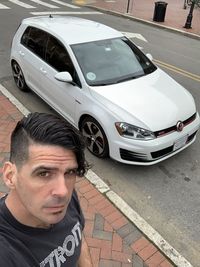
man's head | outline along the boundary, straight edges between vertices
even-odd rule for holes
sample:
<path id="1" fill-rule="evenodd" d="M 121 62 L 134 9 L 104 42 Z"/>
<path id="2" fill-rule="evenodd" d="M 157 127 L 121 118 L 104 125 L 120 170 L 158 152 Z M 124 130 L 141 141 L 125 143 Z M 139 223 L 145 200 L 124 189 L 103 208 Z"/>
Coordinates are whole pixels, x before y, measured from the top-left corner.
<path id="1" fill-rule="evenodd" d="M 83 176 L 86 171 L 88 166 L 85 160 L 84 151 L 85 145 L 78 131 L 75 129 L 68 123 L 64 120 L 54 115 L 43 113 L 36 113 L 31 113 L 26 117 L 19 121 L 16 126 L 12 133 L 11 138 L 10 161 L 16 165 L 18 169 L 28 160 L 29 154 L 29 146 L 32 144 L 48 145 L 52 145 L 59 146 L 72 151 L 75 153 L 78 165 L 78 172 L 79 176 Z"/>
<path id="2" fill-rule="evenodd" d="M 84 144 L 78 132 L 65 121 L 55 116 L 41 113 L 32 113 L 18 122 L 11 136 L 11 147 L 10 162 L 5 162 L 3 170 L 3 175 L 5 183 L 11 190 L 6 199 L 6 205 L 17 220 L 26 225 L 37 227 L 45 227 L 58 222 L 64 217 L 75 185 L 76 175 L 83 176 L 88 167 L 84 155 Z"/>

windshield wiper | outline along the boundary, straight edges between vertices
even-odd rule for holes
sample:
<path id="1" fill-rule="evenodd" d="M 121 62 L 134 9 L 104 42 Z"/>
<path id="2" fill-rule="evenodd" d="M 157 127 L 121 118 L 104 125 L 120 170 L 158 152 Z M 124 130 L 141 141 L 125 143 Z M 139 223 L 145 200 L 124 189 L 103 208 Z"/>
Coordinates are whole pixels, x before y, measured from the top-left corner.
<path id="1" fill-rule="evenodd" d="M 105 86 L 115 84 L 115 82 L 106 82 L 108 83 L 103 83 L 91 84 L 91 86 Z"/>
<path id="2" fill-rule="evenodd" d="M 125 81 L 132 80 L 138 78 L 142 76 L 144 76 L 144 74 L 140 74 L 142 75 L 138 75 L 124 78 L 117 80 L 116 83 L 120 83 Z"/>

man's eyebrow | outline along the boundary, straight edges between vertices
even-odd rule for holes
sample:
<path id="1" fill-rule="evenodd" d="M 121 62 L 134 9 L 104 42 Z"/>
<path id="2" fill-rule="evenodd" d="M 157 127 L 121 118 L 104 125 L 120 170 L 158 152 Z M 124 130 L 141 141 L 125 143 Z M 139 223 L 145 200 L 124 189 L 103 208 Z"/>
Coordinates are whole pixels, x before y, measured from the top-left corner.
<path id="1" fill-rule="evenodd" d="M 58 169 L 55 167 L 49 167 L 41 165 L 42 166 L 39 166 L 32 170 L 32 174 L 34 174 L 38 172 L 39 171 L 52 171 L 53 170 L 54 171 Z"/>
<path id="2" fill-rule="evenodd" d="M 59 169 L 55 167 L 46 166 L 42 165 L 40 166 L 39 166 L 32 170 L 32 174 L 34 174 L 38 172 L 39 171 L 56 171 Z M 68 168 L 65 170 L 66 172 L 72 170 L 77 170 L 78 166 L 76 165 L 74 166 L 73 166 L 69 168 Z"/>

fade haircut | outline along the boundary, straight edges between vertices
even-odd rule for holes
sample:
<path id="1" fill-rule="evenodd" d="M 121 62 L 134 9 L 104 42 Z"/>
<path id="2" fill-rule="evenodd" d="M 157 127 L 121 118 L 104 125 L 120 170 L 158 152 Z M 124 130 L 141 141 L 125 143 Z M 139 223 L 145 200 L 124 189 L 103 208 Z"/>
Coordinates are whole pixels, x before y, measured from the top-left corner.
<path id="1" fill-rule="evenodd" d="M 28 160 L 29 156 L 29 146 L 33 144 L 48 145 L 54 145 L 59 146 L 72 151 L 75 153 L 76 158 L 78 165 L 78 175 L 83 176 L 86 172 L 89 167 L 88 163 L 86 162 L 84 153 L 85 145 L 83 138 L 78 131 L 63 119 L 54 115 L 43 113 L 34 112 L 36 113 L 29 113 L 28 117 L 23 117 L 17 124 L 15 128 L 12 133 L 11 138 L 10 161 L 15 164 L 17 168 L 21 168 L 24 163 Z"/>

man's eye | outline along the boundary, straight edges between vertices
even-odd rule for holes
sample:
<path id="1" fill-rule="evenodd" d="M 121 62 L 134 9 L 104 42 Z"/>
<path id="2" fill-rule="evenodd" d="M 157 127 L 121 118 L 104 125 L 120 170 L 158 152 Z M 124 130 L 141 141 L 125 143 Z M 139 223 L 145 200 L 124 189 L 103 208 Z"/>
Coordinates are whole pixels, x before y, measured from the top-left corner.
<path id="1" fill-rule="evenodd" d="M 49 172 L 45 171 L 41 172 L 39 174 L 40 177 L 47 177 L 51 174 Z"/>
<path id="2" fill-rule="evenodd" d="M 69 177 L 73 177 L 77 175 L 77 170 L 75 169 L 71 170 L 70 170 L 65 173 L 65 176 Z"/>

